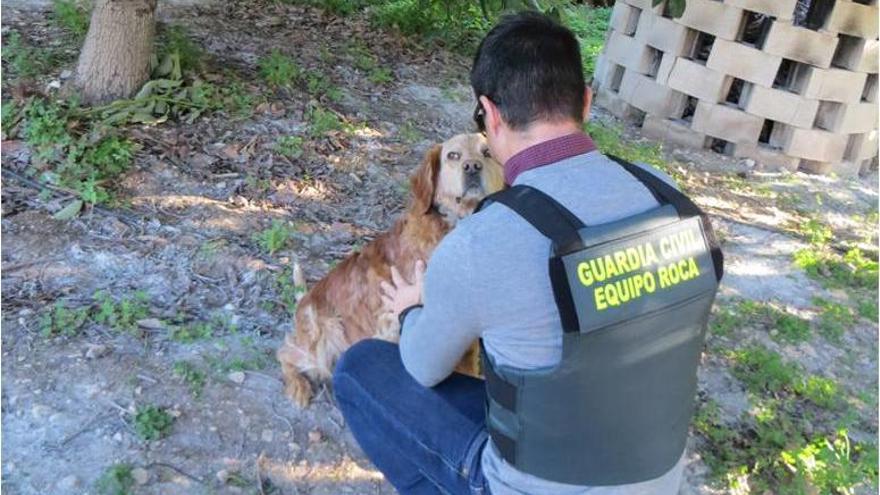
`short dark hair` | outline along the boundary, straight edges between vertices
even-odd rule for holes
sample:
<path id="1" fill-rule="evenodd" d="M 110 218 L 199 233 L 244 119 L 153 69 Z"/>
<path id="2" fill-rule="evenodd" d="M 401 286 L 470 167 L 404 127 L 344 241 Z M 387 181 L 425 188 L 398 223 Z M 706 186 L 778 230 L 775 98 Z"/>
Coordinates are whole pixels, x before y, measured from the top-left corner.
<path id="1" fill-rule="evenodd" d="M 477 97 L 484 95 L 497 105 L 505 122 L 513 129 L 521 129 L 540 119 L 570 118 L 578 122 L 583 120 L 583 112 L 585 83 L 579 44 L 572 32 L 549 17 L 534 11 L 527 11 L 505 16 L 488 33 L 478 47 L 471 72 L 471 84 Z"/>

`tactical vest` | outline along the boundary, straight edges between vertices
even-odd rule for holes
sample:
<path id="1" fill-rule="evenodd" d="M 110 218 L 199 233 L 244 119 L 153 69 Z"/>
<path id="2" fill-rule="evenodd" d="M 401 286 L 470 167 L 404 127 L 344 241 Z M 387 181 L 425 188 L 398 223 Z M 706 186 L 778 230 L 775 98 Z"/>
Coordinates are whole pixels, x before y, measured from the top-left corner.
<path id="1" fill-rule="evenodd" d="M 556 201 L 536 189 L 521 184 L 488 197 L 480 207 L 495 201 L 510 208 L 553 242 L 548 271 L 563 330 L 561 363 L 549 370 L 528 370 L 493 365 L 483 348 L 482 362 L 487 388 L 487 425 L 491 439 L 506 462 L 523 472 L 551 481 L 576 485 L 605 486 L 641 482 L 661 476 L 677 463 L 684 451 L 696 390 L 696 373 L 704 340 L 708 317 L 723 271 L 723 258 L 707 216 L 685 195 L 645 169 L 612 157 L 649 189 L 660 205 L 641 214 L 605 224 L 587 226 Z"/>

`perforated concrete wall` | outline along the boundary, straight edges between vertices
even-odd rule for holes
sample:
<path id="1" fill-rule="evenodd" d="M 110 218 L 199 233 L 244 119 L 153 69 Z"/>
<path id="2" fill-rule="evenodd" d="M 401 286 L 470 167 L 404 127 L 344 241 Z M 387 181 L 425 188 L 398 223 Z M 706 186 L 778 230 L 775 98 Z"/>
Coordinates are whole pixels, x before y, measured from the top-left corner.
<path id="1" fill-rule="evenodd" d="M 770 168 L 851 175 L 877 167 L 878 141 L 878 0 L 689 0 L 681 18 L 669 17 L 664 3 L 654 7 L 651 0 L 616 0 L 604 49 L 598 60 L 594 82 L 598 103 L 619 117 L 641 124 L 645 136 L 680 146 L 706 148 L 732 156 L 750 158 Z"/>

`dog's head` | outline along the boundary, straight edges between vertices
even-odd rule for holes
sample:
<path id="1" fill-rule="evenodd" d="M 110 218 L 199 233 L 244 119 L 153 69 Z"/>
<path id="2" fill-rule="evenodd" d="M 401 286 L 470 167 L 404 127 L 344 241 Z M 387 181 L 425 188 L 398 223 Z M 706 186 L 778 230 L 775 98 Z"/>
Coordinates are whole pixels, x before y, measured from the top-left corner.
<path id="1" fill-rule="evenodd" d="M 491 157 L 485 137 L 480 134 L 459 134 L 440 144 L 434 146 L 427 154 L 423 163 L 412 178 L 413 209 L 418 213 L 428 213 L 434 208 L 451 224 L 472 213 L 480 201 L 486 196 L 503 188 L 503 174 L 501 165 Z"/>

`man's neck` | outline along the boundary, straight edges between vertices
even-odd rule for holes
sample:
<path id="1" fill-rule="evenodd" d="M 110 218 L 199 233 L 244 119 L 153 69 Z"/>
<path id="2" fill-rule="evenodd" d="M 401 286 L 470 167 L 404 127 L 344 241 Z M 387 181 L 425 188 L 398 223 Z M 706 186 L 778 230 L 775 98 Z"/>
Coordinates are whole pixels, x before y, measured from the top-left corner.
<path id="1" fill-rule="evenodd" d="M 537 144 L 567 135 L 582 131 L 581 127 L 573 122 L 551 123 L 541 122 L 539 123 L 533 123 L 527 130 L 517 133 L 515 139 L 512 139 L 506 151 L 507 156 L 503 157 L 504 163 L 521 151 Z"/>

